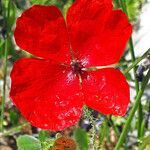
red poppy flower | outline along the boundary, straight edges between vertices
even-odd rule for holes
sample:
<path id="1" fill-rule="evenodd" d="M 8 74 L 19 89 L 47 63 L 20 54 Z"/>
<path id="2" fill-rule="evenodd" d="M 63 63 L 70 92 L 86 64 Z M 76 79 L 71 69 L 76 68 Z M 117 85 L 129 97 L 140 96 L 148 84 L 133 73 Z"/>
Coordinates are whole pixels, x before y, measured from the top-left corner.
<path id="1" fill-rule="evenodd" d="M 129 101 L 129 87 L 124 76 L 119 70 L 107 66 L 118 62 L 122 54 L 126 44 L 132 32 L 132 28 L 125 14 L 120 10 L 113 10 L 112 4 L 111 0 L 77 0 L 70 8 L 67 14 L 66 23 L 59 9 L 54 6 L 47 6 L 35 5 L 24 12 L 17 20 L 16 28 L 14 34 L 16 42 L 19 47 L 38 57 L 35 58 L 23 58 L 15 62 L 11 75 L 12 82 L 10 96 L 25 118 L 33 125 L 40 128 L 58 131 L 75 124 L 81 116 L 83 105 L 85 105 L 107 115 L 108 114 L 123 116 L 126 112 Z M 107 68 L 99 69 L 95 71 L 87 71 L 87 68 L 94 66 L 106 66 Z"/>

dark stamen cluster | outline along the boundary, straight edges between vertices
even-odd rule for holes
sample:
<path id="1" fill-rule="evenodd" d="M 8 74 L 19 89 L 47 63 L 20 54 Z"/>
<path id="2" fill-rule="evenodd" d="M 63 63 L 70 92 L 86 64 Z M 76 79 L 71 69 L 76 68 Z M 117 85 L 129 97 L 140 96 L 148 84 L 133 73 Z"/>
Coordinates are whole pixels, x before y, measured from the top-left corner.
<path id="1" fill-rule="evenodd" d="M 74 73 L 81 74 L 82 74 L 82 69 L 83 67 L 79 61 L 75 60 L 71 62 L 71 66 L 74 72 Z"/>

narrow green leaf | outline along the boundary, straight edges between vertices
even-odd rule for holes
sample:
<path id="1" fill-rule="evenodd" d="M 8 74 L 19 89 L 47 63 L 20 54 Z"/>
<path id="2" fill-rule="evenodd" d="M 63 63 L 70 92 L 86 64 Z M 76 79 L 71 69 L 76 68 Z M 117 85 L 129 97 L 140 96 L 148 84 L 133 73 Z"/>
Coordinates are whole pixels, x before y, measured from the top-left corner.
<path id="1" fill-rule="evenodd" d="M 19 116 L 17 112 L 13 110 L 10 110 L 10 121 L 12 125 L 17 125 L 18 124 Z"/>
<path id="2" fill-rule="evenodd" d="M 100 147 L 102 147 L 104 138 L 108 136 L 109 128 L 107 122 L 108 121 L 104 121 L 100 127 L 100 140 L 99 138 L 100 142 L 99 140 L 100 144 Z"/>
<path id="3" fill-rule="evenodd" d="M 82 128 L 77 128 L 75 131 L 75 138 L 79 148 L 79 150 L 88 150 L 88 136 L 85 130 L 81 129 Z"/>

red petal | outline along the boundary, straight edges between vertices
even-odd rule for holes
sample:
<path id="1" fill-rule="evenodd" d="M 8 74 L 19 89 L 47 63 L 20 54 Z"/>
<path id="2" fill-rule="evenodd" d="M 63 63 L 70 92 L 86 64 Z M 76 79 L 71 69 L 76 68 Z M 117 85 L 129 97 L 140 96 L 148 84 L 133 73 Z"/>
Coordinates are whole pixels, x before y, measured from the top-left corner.
<path id="1" fill-rule="evenodd" d="M 122 55 L 127 42 L 131 34 L 132 28 L 128 21 L 128 20 L 125 14 L 120 10 L 112 10 L 112 5 L 110 1 L 102 0 L 80 0 L 75 3 L 72 6 L 69 10 L 67 16 L 68 30 L 71 40 L 72 48 L 78 58 L 87 66 L 97 66 L 114 64 L 114 63 L 118 62 L 121 56 Z"/>
<path id="2" fill-rule="evenodd" d="M 118 70 L 112 68 L 108 68 L 106 69 L 102 69 L 98 71 L 89 72 L 86 79 L 84 80 L 83 81 L 83 88 L 85 96 L 85 103 L 90 107 L 104 114 L 109 114 L 121 116 L 125 115 L 129 102 L 130 96 L 129 92 L 129 88 L 128 83 L 127 83 L 125 78 L 122 73 Z"/>
<path id="3" fill-rule="evenodd" d="M 29 59 L 21 59 L 16 62 L 13 69 L 11 73 L 11 78 L 12 82 L 10 96 L 13 101 L 18 108 L 21 112 L 24 117 L 33 125 L 40 128 L 53 130 L 56 131 L 61 130 L 75 124 L 79 119 L 81 115 L 82 107 L 82 95 L 79 88 L 79 82 L 77 77 L 67 68 L 53 63 L 47 60 Z"/>
<path id="4" fill-rule="evenodd" d="M 34 5 L 34 6 L 27 10 L 17 19 L 16 28 L 14 34 L 14 35 L 16 42 L 20 48 L 25 50 L 32 54 L 33 54 L 39 57 L 56 59 L 57 60 L 62 61 L 66 60 L 66 57 L 70 59 L 68 38 L 66 26 L 64 19 L 61 13 L 57 7 L 53 6 L 48 6 Z"/>

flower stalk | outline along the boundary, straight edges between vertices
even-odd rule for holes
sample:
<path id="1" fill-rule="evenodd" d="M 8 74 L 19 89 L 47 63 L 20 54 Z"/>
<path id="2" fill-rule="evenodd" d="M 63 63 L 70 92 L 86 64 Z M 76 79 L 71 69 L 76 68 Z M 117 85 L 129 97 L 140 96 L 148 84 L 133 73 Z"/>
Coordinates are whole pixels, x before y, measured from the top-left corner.
<path id="1" fill-rule="evenodd" d="M 1 109 L 0 124 L 0 131 L 3 132 L 3 128 L 4 112 L 5 105 L 6 95 L 6 85 L 7 71 L 7 67 L 8 59 L 7 61 L 8 53 L 8 24 L 7 20 L 9 20 L 10 12 L 10 0 L 7 5 L 8 5 L 7 8 L 7 12 L 5 7 L 3 10 L 3 14 L 5 19 L 5 26 L 7 30 L 6 29 L 6 34 L 4 46 L 4 63 L 3 67 L 4 65 L 3 74 L 3 89 L 2 102 Z"/>
<path id="2" fill-rule="evenodd" d="M 137 126 L 138 132 L 138 139 L 140 139 L 141 135 L 140 136 L 141 131 L 142 123 L 141 125 L 143 118 L 142 110 L 142 106 L 141 102 L 139 102 L 138 113 L 138 122 L 137 120 L 138 124 Z M 132 35 L 129 40 L 129 50 L 131 54 L 132 63 L 134 63 L 136 59 L 135 56 L 134 52 L 134 48 L 133 44 Z M 137 66 L 133 67 L 134 78 L 135 82 L 136 95 L 138 94 L 139 90 L 139 84 L 137 79 L 136 78 L 136 67 Z M 121 1 L 121 6 L 123 10 L 126 14 L 128 17 L 128 11 L 126 7 L 126 3 L 125 0 L 121 0 L 120 3 Z"/>
<path id="3" fill-rule="evenodd" d="M 135 60 L 124 72 L 124 74 L 126 74 L 132 69 L 137 66 L 137 64 L 145 58 L 150 54 L 150 49 L 148 49 L 143 55 Z"/>
<path id="4" fill-rule="evenodd" d="M 128 117 L 122 132 L 119 139 L 117 144 L 115 148 L 115 150 L 119 150 L 124 141 L 129 128 L 131 122 L 133 117 L 134 117 L 134 115 L 138 107 L 142 96 L 144 92 L 146 86 L 149 80 L 150 76 L 150 70 L 149 70 L 142 83 L 141 88 L 140 88 L 136 98 L 135 101 L 135 103 L 131 110 L 131 111 Z"/>
<path id="5" fill-rule="evenodd" d="M 20 125 L 7 130 L 7 131 L 4 132 L 0 134 L 0 138 L 5 136 L 9 136 L 20 132 L 21 131 L 23 127 L 30 125 L 30 123 L 26 122 L 21 124 Z"/>

